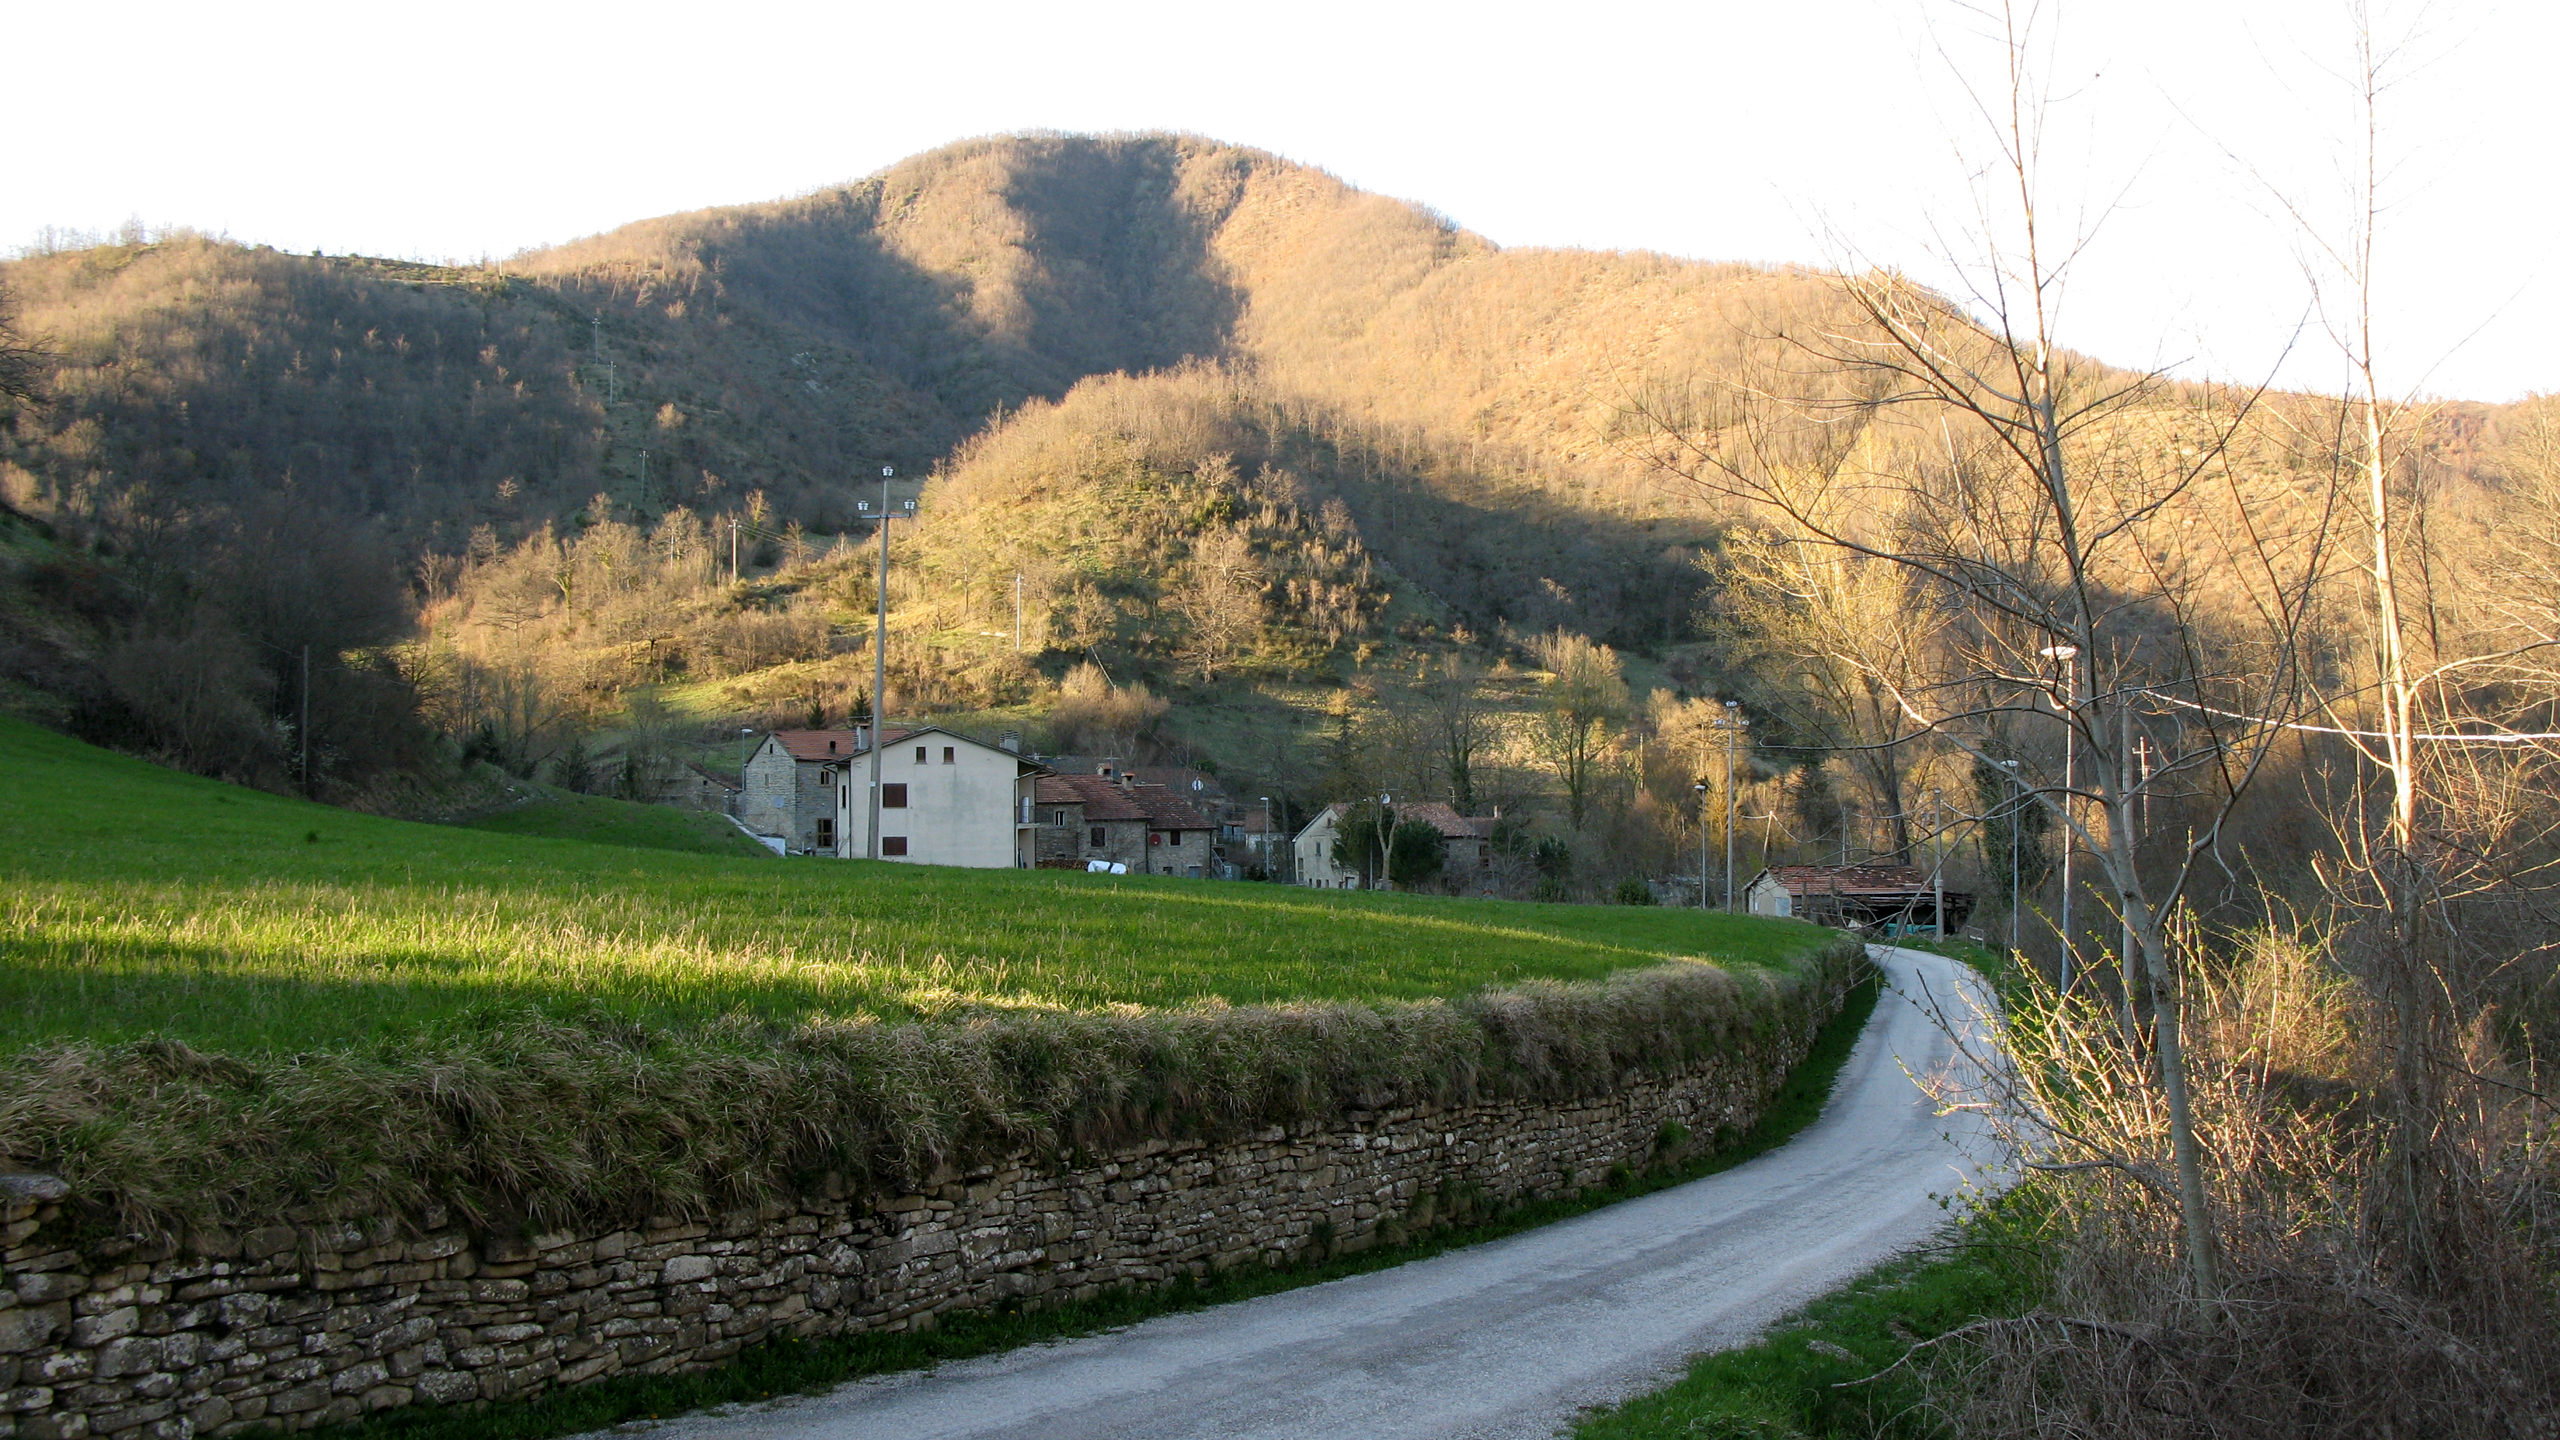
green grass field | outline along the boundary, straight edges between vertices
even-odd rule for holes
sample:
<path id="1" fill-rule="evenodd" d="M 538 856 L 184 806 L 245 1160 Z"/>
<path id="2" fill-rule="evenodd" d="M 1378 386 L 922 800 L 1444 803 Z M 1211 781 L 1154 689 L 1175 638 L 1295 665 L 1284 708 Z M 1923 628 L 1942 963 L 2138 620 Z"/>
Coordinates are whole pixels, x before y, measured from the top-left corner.
<path id="1" fill-rule="evenodd" d="M 1450 996 L 1525 978 L 1585 979 L 1683 956 L 1770 965 L 1810 951 L 1829 936 L 1807 925 L 1657 909 L 1551 906 L 1321 892 L 1245 884 L 728 856 L 389 821 L 193 778 L 0 719 L 0 1052 L 64 1037 L 114 1042 L 153 1034 L 238 1053 L 336 1047 L 438 1021 L 491 1002 L 593 1002 L 638 1019 L 675 1024 L 739 1012 L 777 1020 L 864 1013 L 897 1020 L 970 1005 L 1068 1007 Z M 628 841 L 637 822 L 615 812 L 587 821 L 566 810 L 525 824 Z"/>
<path id="2" fill-rule="evenodd" d="M 555 791 L 518 805 L 462 821 L 463 827 L 496 833 L 715 855 L 773 858 L 772 853 L 721 815 Z"/>

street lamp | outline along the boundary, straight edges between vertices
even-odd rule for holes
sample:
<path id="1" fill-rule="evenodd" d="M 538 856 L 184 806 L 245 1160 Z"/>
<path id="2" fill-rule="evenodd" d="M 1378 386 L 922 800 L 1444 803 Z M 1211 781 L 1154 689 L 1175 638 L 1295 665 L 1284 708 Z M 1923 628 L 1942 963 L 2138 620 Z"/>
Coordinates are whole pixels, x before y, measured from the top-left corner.
<path id="1" fill-rule="evenodd" d="M 878 512 L 872 515 L 869 502 L 858 502 L 858 518 L 871 518 L 878 524 L 880 541 L 875 631 L 875 680 L 872 694 L 866 859 L 880 859 L 882 758 L 885 730 L 885 657 L 889 559 L 889 520 L 902 517 L 890 507 L 889 487 L 894 475 L 894 466 L 881 466 L 881 497 Z M 903 518 L 914 518 L 915 502 L 911 500 L 902 505 Z"/>
<path id="2" fill-rule="evenodd" d="M 1387 874 L 1387 865 L 1390 857 L 1389 836 L 1392 823 L 1392 804 L 1391 795 L 1381 794 L 1379 801 L 1381 809 L 1379 821 L 1376 827 L 1380 858 L 1379 881 L 1384 888 L 1392 889 L 1392 883 Z"/>
<path id="3" fill-rule="evenodd" d="M 2023 811 L 2024 792 L 2016 774 L 2020 763 L 2016 758 L 1997 762 L 2008 772 L 2012 793 L 2008 806 L 2012 853 L 2010 903 L 2011 952 L 2014 960 L 2019 948 L 2020 873 L 2020 821 Z"/>
<path id="4" fill-rule="evenodd" d="M 1699 877 L 1699 894 L 1698 905 L 1701 910 L 1707 909 L 1708 879 L 1708 837 L 1706 808 L 1708 785 L 1702 778 L 1693 787 L 1698 797 L 1700 826 Z"/>
<path id="5" fill-rule="evenodd" d="M 2076 977 L 2072 929 L 2072 859 L 2076 839 L 2071 823 L 2074 812 L 2076 737 L 2073 721 L 2076 715 L 2078 685 L 2075 660 L 2080 651 L 2075 645 L 2063 644 L 2041 648 L 2039 655 L 2059 662 L 2064 672 L 2061 718 L 2065 727 L 2066 767 L 2062 801 L 2064 823 L 2060 911 L 2061 951 L 2060 962 L 2060 989 L 2067 995 Z"/>

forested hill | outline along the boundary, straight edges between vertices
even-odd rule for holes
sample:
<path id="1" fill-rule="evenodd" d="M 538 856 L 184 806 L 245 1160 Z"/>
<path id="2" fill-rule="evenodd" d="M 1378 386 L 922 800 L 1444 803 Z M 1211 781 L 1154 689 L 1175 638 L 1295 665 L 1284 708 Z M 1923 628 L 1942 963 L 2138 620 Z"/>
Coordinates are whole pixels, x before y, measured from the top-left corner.
<path id="1" fill-rule="evenodd" d="M 384 727 L 417 710 L 386 649 L 465 611 L 481 636 L 446 634 L 478 666 L 542 671 L 549 698 L 593 719 L 612 712 L 630 675 L 701 677 L 711 648 L 639 601 L 628 556 L 577 582 L 564 543 L 607 523 L 621 548 L 654 555 L 708 626 L 780 625 L 795 638 L 758 665 L 828 655 L 830 621 L 775 612 L 786 597 L 725 585 L 716 536 L 748 531 L 747 575 L 824 549 L 882 464 L 938 478 L 918 538 L 932 587 L 915 623 L 967 639 L 1009 627 L 1017 594 L 1034 644 L 1128 661 L 1142 675 L 1326 674 L 1382 645 L 1564 629 L 1659 655 L 1693 635 L 1713 521 L 1696 499 L 1657 483 L 1612 442 L 1633 394 L 1778 358 L 1778 330 L 1846 324 L 1826 275 L 1630 254 L 1503 250 L 1430 212 L 1256 150 L 1166 135 L 974 139 L 799 198 L 664 217 L 483 268 L 288 254 L 184 234 L 30 256 L 0 267 L 20 328 L 48 351 L 43 402 L 1 416 L 0 683 L 43 693 L 71 729 L 228 773 L 277 773 L 299 692 L 286 671 L 306 646 L 319 658 L 311 728 L 341 767 L 405 748 Z M 536 633 L 615 648 L 612 665 L 534 655 Z M 504 603 L 456 595 L 504 555 L 514 567 Z M 619 585 L 625 620 L 605 626 L 594 608 Z"/>
<path id="2" fill-rule="evenodd" d="M 473 525 L 518 526 L 574 511 L 599 489 L 644 510 L 763 491 L 778 511 L 824 531 L 842 523 L 844 481 L 890 463 L 921 471 L 999 412 L 1063 394 L 1082 378 L 1210 359 L 1251 365 L 1274 388 L 1413 447 L 1429 440 L 1512 461 L 1595 462 L 1621 371 L 1705 363 L 1734 341 L 1730 312 L 1743 293 L 1804 284 L 1787 275 L 1642 257 L 1500 250 L 1435 216 L 1257 151 L 1164 136 L 976 140 L 919 157 L 865 180 L 791 200 L 666 217 L 482 270 L 287 254 L 189 237 L 31 257 L 5 267 L 26 328 L 57 353 L 52 412 L 20 420 L 5 450 L 12 499 L 75 513 L 176 511 L 297 485 L 305 499 L 388 520 L 403 543 L 457 547 Z"/>

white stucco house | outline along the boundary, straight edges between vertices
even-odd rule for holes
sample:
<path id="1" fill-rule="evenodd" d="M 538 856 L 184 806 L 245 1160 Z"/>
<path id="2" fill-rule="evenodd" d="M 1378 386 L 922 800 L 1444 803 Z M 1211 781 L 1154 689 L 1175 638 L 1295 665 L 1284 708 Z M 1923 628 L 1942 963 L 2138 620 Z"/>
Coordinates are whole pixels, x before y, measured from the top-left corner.
<path id="1" fill-rule="evenodd" d="M 1351 889 L 1360 887 L 1361 878 L 1358 866 L 1337 864 L 1333 851 L 1347 807 L 1337 803 L 1327 805 L 1298 833 L 1293 842 L 1296 883 L 1307 888 Z"/>
<path id="2" fill-rule="evenodd" d="M 881 755 L 880 860 L 984 868 L 1028 867 L 1031 778 L 1044 769 L 1011 749 L 984 743 L 937 726 L 888 731 Z M 871 763 L 869 727 L 847 729 L 776 731 L 757 747 L 744 768 L 738 816 L 752 831 L 779 838 L 790 853 L 860 859 L 870 854 Z"/>
<path id="3" fill-rule="evenodd" d="M 888 732 L 880 757 L 879 860 L 977 868 L 1027 868 L 1031 865 L 1032 779 L 1045 768 L 1011 750 L 979 742 L 938 726 Z M 858 859 L 874 853 L 869 842 L 871 759 L 867 748 L 849 759 L 838 771 L 837 855 Z"/>

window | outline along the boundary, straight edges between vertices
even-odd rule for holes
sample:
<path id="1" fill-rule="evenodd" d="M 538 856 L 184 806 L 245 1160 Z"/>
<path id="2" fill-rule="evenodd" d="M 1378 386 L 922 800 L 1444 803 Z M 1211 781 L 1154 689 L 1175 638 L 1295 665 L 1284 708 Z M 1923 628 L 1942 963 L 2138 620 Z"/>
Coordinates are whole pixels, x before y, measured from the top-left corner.
<path id="1" fill-rule="evenodd" d="M 956 747 L 950 746 L 944 746 L 942 754 L 942 763 L 949 764 L 956 763 Z"/>
<path id="2" fill-rule="evenodd" d="M 1106 841 L 1106 832 L 1103 826 L 1093 826 L 1090 831 L 1090 848 L 1101 849 L 1105 847 Z"/>
<path id="3" fill-rule="evenodd" d="M 908 786 L 903 783 L 885 783 L 882 787 L 882 806 L 887 809 L 908 808 Z"/>
<path id="4" fill-rule="evenodd" d="M 903 836 L 883 836 L 881 842 L 881 852 L 884 857 L 902 857 L 908 855 L 908 839 Z"/>
<path id="5" fill-rule="evenodd" d="M 830 817 L 821 817 L 816 820 L 815 830 L 817 847 L 823 849 L 832 849 L 835 845 L 834 820 Z"/>
<path id="6" fill-rule="evenodd" d="M 928 746 L 916 746 L 914 753 L 915 762 L 919 764 L 928 763 Z"/>

